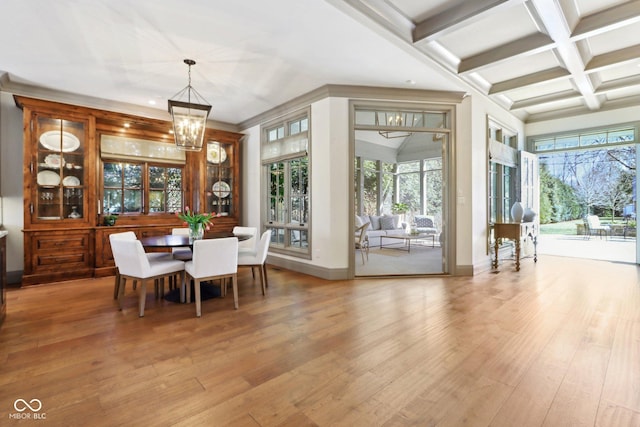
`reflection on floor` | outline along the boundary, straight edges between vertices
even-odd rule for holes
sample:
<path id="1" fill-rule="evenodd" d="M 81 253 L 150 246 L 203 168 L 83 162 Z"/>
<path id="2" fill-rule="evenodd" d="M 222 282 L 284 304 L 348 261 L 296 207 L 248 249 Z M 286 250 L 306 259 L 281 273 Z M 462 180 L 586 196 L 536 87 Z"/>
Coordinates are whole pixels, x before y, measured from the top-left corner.
<path id="1" fill-rule="evenodd" d="M 586 240 L 584 236 L 574 235 L 548 235 L 544 234 L 539 236 L 538 243 L 538 253 L 547 255 L 564 256 L 630 263 L 635 263 L 636 257 L 636 237 L 626 238 L 619 236 L 614 236 L 606 239 L 597 237 L 592 237 Z"/>
<path id="2" fill-rule="evenodd" d="M 356 253 L 356 276 L 404 275 L 427 274 L 439 274 L 443 273 L 442 249 L 439 247 L 432 248 L 430 243 L 426 244 L 421 244 L 413 242 L 410 251 L 399 249 L 372 247 L 369 251 L 369 258 L 363 265 L 361 256 L 358 250 Z"/>

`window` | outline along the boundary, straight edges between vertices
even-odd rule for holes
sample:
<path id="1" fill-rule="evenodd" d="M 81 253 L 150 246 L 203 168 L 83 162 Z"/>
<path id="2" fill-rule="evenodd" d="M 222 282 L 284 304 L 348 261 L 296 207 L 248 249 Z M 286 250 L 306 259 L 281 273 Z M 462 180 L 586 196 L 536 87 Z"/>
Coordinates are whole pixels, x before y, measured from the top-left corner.
<path id="1" fill-rule="evenodd" d="M 515 200 L 517 186 L 516 179 L 516 174 L 519 156 L 517 148 L 518 134 L 513 130 L 508 128 L 488 117 L 488 148 L 489 154 L 488 177 L 488 220 L 490 224 L 497 222 L 509 222 L 511 205 Z M 571 144 L 570 140 L 564 143 Z"/>
<path id="2" fill-rule="evenodd" d="M 575 149 L 610 146 L 613 145 L 624 145 L 635 142 L 635 128 L 631 127 L 620 128 L 592 131 L 594 130 L 574 132 L 567 134 L 548 137 L 534 137 L 530 139 L 534 152 L 558 151 Z"/>
<path id="3" fill-rule="evenodd" d="M 266 169 L 267 177 L 266 199 L 264 203 L 266 207 L 264 227 L 272 230 L 271 249 L 297 256 L 309 257 L 310 253 L 310 163 L 308 154 L 309 132 L 308 111 L 263 127 L 262 162 Z"/>
<path id="4" fill-rule="evenodd" d="M 103 165 L 103 212 L 119 214 L 142 213 L 172 213 L 181 211 L 183 195 L 182 184 L 183 171 L 181 167 L 170 167 L 140 163 L 109 162 L 105 161 Z M 145 200 L 149 201 L 145 207 Z M 147 181 L 149 186 L 144 186 Z"/>
<path id="5" fill-rule="evenodd" d="M 184 169 L 184 152 L 178 152 L 171 144 L 106 135 L 101 136 L 101 152 L 103 176 L 102 185 L 102 209 L 103 213 L 122 214 L 172 213 L 181 211 L 184 197 L 183 183 Z"/>

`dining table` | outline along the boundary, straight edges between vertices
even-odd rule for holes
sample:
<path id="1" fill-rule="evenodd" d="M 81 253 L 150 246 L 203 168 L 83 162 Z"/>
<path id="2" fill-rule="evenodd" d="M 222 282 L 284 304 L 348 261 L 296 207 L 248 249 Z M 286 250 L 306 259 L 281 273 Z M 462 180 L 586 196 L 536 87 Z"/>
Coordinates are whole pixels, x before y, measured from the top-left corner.
<path id="1" fill-rule="evenodd" d="M 167 235 L 147 236 L 139 239 L 145 249 L 154 249 L 188 247 L 192 248 L 193 244 L 188 235 L 176 235 L 171 234 Z M 232 237 L 236 237 L 240 241 L 248 240 L 254 235 L 246 234 L 235 234 L 231 232 L 208 232 L 204 234 L 203 239 L 214 239 Z M 201 287 L 201 300 L 206 300 L 211 298 L 220 297 L 219 287 L 215 287 L 208 283 L 203 283 Z M 173 302 L 183 302 L 179 288 L 176 288 L 169 291 L 164 297 L 167 300 Z M 186 261 L 190 259 L 180 257 L 179 259 Z M 191 295 L 195 295 L 195 292 L 191 292 Z M 193 282 L 189 285 L 193 286 Z"/>
<path id="2" fill-rule="evenodd" d="M 193 245 L 188 235 L 176 235 L 171 234 L 167 235 L 147 236 L 139 239 L 144 248 L 167 248 L 188 247 L 192 247 Z M 251 234 L 235 234 L 231 232 L 209 232 L 204 235 L 203 239 L 214 239 L 232 237 L 237 237 L 239 241 L 247 240 L 253 237 Z"/>

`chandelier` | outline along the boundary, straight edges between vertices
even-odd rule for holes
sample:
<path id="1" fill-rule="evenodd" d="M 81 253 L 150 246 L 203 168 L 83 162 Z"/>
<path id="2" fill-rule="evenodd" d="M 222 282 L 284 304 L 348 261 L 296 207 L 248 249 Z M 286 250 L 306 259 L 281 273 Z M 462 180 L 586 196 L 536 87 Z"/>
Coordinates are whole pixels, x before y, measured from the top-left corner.
<path id="1" fill-rule="evenodd" d="M 401 138 L 406 138 L 412 135 L 411 131 L 407 130 L 407 128 L 411 128 L 416 126 L 417 117 L 416 113 L 404 112 L 389 112 L 375 111 L 375 126 L 382 126 L 399 128 L 402 130 L 379 130 L 378 133 L 382 136 L 388 139 Z"/>
<path id="2" fill-rule="evenodd" d="M 184 63 L 188 65 L 189 69 L 188 74 L 188 85 L 170 99 L 168 101 L 168 109 L 172 116 L 173 128 L 175 143 L 178 149 L 188 151 L 200 151 L 202 148 L 206 123 L 211 107 L 198 93 L 191 85 L 191 66 L 196 64 L 195 60 L 185 59 Z"/>

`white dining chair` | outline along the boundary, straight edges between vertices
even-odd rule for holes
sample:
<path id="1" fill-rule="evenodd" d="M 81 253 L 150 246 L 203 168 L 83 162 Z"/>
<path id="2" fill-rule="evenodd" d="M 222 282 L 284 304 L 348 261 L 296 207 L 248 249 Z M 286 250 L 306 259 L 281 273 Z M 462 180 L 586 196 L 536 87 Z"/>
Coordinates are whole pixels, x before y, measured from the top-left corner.
<path id="1" fill-rule="evenodd" d="M 232 231 L 234 235 L 250 235 L 251 238 L 241 241 L 239 241 L 238 250 L 240 254 L 244 252 L 255 252 L 256 242 L 257 228 L 255 227 L 235 226 Z"/>
<path id="2" fill-rule="evenodd" d="M 113 252 L 113 240 L 121 240 L 132 241 L 137 240 L 136 234 L 132 231 L 126 231 L 128 232 L 113 233 L 109 235 L 110 244 Z M 169 253 L 158 252 L 153 253 L 147 253 L 146 255 L 150 260 L 155 259 L 170 258 Z M 120 280 L 119 270 L 116 262 L 116 270 L 114 288 L 114 299 L 117 299 Z M 134 280 L 133 287 L 135 290 L 136 284 Z M 115 255 L 114 258 L 115 261 Z"/>
<path id="3" fill-rule="evenodd" d="M 187 247 L 175 247 L 177 248 L 172 248 L 172 252 L 173 258 L 178 260 L 187 261 L 192 259 L 192 252 L 191 248 Z M 189 235 L 189 227 L 184 228 L 172 228 L 172 235 Z"/>
<path id="4" fill-rule="evenodd" d="M 160 279 L 161 284 L 165 277 L 179 273 L 181 281 L 179 282 L 184 283 L 184 262 L 167 257 L 161 258 L 149 258 L 145 252 L 140 240 L 117 240 L 111 241 L 114 258 L 120 274 L 120 282 L 118 286 L 118 300 L 120 311 L 123 307 L 123 299 L 126 281 L 128 279 L 136 280 L 140 282 L 139 298 L 139 316 L 143 318 L 146 298 L 146 284 L 148 280 L 153 280 Z M 181 292 L 181 300 L 184 300 L 182 292 L 182 286 L 180 286 Z"/>
<path id="5" fill-rule="evenodd" d="M 196 316 L 201 318 L 201 291 L 200 287 L 202 282 L 221 279 L 221 297 L 226 294 L 223 290 L 226 286 L 224 279 L 231 278 L 234 298 L 234 308 L 238 309 L 237 271 L 238 249 L 238 239 L 235 237 L 198 240 L 193 243 L 193 255 L 192 260 L 185 263 L 185 272 L 186 298 L 187 302 L 191 302 L 191 292 L 190 279 L 194 280 L 194 288 L 196 311 Z"/>
<path id="6" fill-rule="evenodd" d="M 240 253 L 238 257 L 238 266 L 248 266 L 252 268 L 252 272 L 255 267 L 260 267 L 260 277 L 262 289 L 262 294 L 265 295 L 268 285 L 266 265 L 266 261 L 271 235 L 271 228 L 263 233 L 256 247 L 255 251 L 252 252 Z"/>

